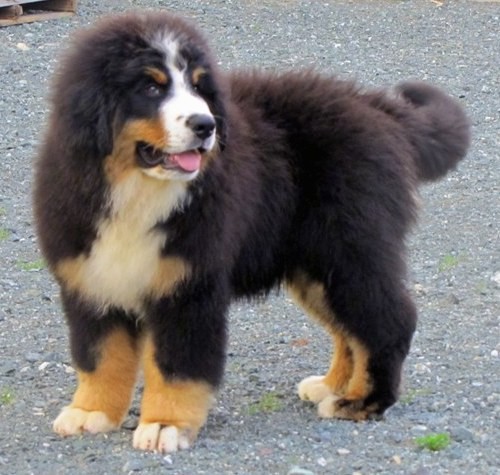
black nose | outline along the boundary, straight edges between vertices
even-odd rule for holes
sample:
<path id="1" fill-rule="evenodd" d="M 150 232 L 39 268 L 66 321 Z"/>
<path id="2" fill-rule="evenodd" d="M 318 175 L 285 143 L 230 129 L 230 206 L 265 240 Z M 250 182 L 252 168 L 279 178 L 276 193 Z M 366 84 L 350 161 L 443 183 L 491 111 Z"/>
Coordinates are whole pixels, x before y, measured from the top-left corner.
<path id="1" fill-rule="evenodd" d="M 208 138 L 213 132 L 215 128 L 215 121 L 213 117 L 209 115 L 201 114 L 193 114 L 187 119 L 186 124 L 194 133 L 198 137 L 203 140 Z"/>

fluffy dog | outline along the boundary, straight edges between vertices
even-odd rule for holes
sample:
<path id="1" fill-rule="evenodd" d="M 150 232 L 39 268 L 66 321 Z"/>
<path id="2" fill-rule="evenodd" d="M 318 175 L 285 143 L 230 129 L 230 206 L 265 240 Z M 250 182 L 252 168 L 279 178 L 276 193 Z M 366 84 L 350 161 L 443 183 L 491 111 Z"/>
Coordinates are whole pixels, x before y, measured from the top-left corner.
<path id="1" fill-rule="evenodd" d="M 140 420 L 132 441 L 135 448 L 168 452 L 189 447 L 204 423 L 223 374 L 226 338 L 226 318 L 231 299 L 265 294 L 283 284 L 302 307 L 325 327 L 333 338 L 334 351 L 331 365 L 325 375 L 306 378 L 297 386 L 300 398 L 317 403 L 319 416 L 358 420 L 380 415 L 397 400 L 401 371 L 416 324 L 416 311 L 405 285 L 404 240 L 417 212 L 417 184 L 441 177 L 464 157 L 469 143 L 469 123 L 460 106 L 437 88 L 421 83 L 405 83 L 390 91 L 364 91 L 354 84 L 309 71 L 278 74 L 251 71 L 223 73 L 218 70 L 204 39 L 192 25 L 171 14 L 154 12 L 115 16 L 78 35 L 61 65 L 53 88 L 51 117 L 36 165 L 34 204 L 40 247 L 60 286 L 78 384 L 71 404 L 58 415 L 53 427 L 60 435 L 105 431 L 118 427 L 126 414 L 140 366 L 145 374 Z"/>

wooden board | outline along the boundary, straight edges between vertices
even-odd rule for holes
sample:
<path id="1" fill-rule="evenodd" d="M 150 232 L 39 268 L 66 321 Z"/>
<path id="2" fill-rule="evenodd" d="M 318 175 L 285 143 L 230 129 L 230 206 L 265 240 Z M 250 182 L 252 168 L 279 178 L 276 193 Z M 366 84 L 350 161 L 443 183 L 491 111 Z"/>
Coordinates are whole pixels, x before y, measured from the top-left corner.
<path id="1" fill-rule="evenodd" d="M 0 27 L 13 25 L 36 21 L 45 20 L 70 16 L 74 14 L 76 10 L 77 0 L 10 0 L 0 0 Z"/>

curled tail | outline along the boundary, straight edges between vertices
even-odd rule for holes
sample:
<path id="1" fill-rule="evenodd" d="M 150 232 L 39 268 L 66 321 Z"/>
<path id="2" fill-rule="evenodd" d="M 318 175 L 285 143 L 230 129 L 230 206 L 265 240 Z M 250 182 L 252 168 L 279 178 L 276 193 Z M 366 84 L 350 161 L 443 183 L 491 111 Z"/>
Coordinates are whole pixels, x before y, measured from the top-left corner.
<path id="1" fill-rule="evenodd" d="M 405 82 L 397 85 L 397 92 L 411 107 L 410 113 L 399 117 L 406 129 L 410 140 L 417 152 L 415 158 L 419 180 L 428 181 L 436 180 L 442 177 L 449 171 L 455 168 L 459 161 L 464 158 L 471 142 L 470 123 L 461 105 L 455 100 L 436 87 L 420 82 Z"/>

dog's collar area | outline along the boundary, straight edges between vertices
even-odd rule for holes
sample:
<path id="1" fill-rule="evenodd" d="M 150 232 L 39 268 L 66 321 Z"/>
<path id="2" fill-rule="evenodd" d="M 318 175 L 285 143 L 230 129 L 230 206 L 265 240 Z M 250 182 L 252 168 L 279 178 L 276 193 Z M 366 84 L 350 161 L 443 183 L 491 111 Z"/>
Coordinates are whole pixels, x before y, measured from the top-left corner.
<path id="1" fill-rule="evenodd" d="M 146 142 L 138 142 L 136 148 L 136 155 L 139 165 L 144 168 L 152 168 L 160 165 L 164 169 L 170 170 L 174 169 L 182 172 L 191 173 L 200 169 L 202 154 L 207 151 L 203 148 L 192 149 L 177 153 L 168 153 L 160 149 L 154 147 L 153 145 Z"/>

